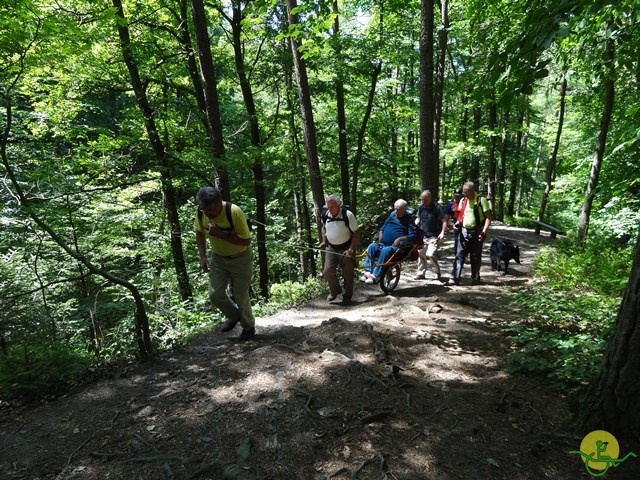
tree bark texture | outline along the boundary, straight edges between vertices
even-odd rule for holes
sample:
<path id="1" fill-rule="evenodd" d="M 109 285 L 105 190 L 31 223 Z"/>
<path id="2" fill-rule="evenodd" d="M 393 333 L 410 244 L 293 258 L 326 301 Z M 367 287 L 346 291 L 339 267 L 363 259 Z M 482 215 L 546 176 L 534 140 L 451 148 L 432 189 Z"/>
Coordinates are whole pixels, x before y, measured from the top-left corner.
<path id="1" fill-rule="evenodd" d="M 488 123 L 488 128 L 490 137 L 487 167 L 488 170 L 487 175 L 487 180 L 486 188 L 488 193 L 494 198 L 496 194 L 497 169 L 496 166 L 496 151 L 497 137 L 496 133 L 497 117 L 497 106 L 494 100 L 489 104 Z M 481 191 L 480 185 L 478 185 L 478 190 Z"/>
<path id="2" fill-rule="evenodd" d="M 434 90 L 433 86 L 434 76 L 433 69 L 434 11 L 434 0 L 421 0 L 421 27 L 419 44 L 420 48 L 420 173 L 421 189 L 429 189 L 435 198 L 438 198 L 439 178 L 439 165 L 437 160 L 434 156 Z"/>
<path id="3" fill-rule="evenodd" d="M 515 209 L 516 195 L 518 188 L 518 180 L 519 178 L 521 165 L 523 161 L 523 151 L 522 149 L 524 114 L 522 110 L 519 111 L 517 122 L 517 128 L 514 160 L 511 172 L 509 192 L 509 196 L 506 209 L 507 215 L 514 217 Z"/>
<path id="4" fill-rule="evenodd" d="M 442 110 L 446 61 L 447 52 L 448 32 L 450 27 L 449 23 L 448 8 L 449 3 L 448 0 L 442 0 L 440 8 L 441 10 L 441 19 L 442 25 L 438 32 L 438 45 L 435 95 L 434 104 L 434 132 L 433 143 L 434 161 L 440 166 L 440 157 L 439 159 L 441 128 Z M 434 198 L 438 199 L 437 192 L 433 192 Z M 442 185 L 444 189 L 444 178 Z"/>
<path id="5" fill-rule="evenodd" d="M 307 161 L 308 165 L 311 191 L 314 204 L 314 216 L 316 220 L 317 236 L 321 238 L 321 220 L 320 215 L 321 209 L 324 204 L 324 192 L 319 163 L 315 124 L 313 114 L 310 90 L 306 68 L 306 64 L 299 50 L 297 40 L 291 35 L 290 42 L 296 75 L 299 100 Z M 298 15 L 291 12 L 298 6 L 296 0 L 286 0 L 289 25 L 294 27 L 299 24 Z"/>
<path id="6" fill-rule="evenodd" d="M 263 164 L 261 156 L 262 142 L 260 129 L 253 91 L 245 67 L 245 60 L 242 45 L 242 22 L 244 17 L 240 2 L 236 0 L 233 4 L 233 16 L 230 20 L 232 31 L 232 39 L 236 68 L 250 128 L 251 143 L 254 148 L 252 169 L 254 176 L 254 190 L 256 202 L 257 232 L 257 246 L 259 269 L 259 281 L 261 296 L 267 300 L 269 295 L 268 261 L 266 243 L 266 207 Z"/>
<path id="7" fill-rule="evenodd" d="M 339 10 L 337 0 L 333 0 L 332 6 L 332 10 L 335 16 L 333 27 L 333 34 L 335 42 L 335 58 L 337 63 L 335 84 L 336 88 L 336 103 L 338 130 L 338 146 L 342 199 L 344 204 L 356 208 L 352 205 L 349 176 L 349 166 L 345 101 L 342 56 L 340 40 Z"/>
<path id="8" fill-rule="evenodd" d="M 544 222 L 546 210 L 554 176 L 562 131 L 563 127 L 565 110 L 565 103 L 567 84 L 566 75 L 562 81 L 560 89 L 560 96 L 558 122 L 558 126 L 554 146 L 552 153 L 547 162 L 545 174 L 545 182 L 543 194 L 538 217 L 538 221 Z M 540 234 L 540 226 L 536 226 L 536 234 Z"/>
<path id="9" fill-rule="evenodd" d="M 604 355 L 599 373 L 591 386 L 576 418 L 575 426 L 586 431 L 597 429 L 604 429 L 615 435 L 631 435 L 640 436 L 640 363 L 640 282 L 640 233 L 636 241 L 632 269 L 618 314 L 615 332 Z"/>
<path id="10" fill-rule="evenodd" d="M 113 0 L 113 5 L 116 10 L 116 15 L 122 20 L 118 25 L 118 32 L 124 61 L 128 69 L 133 90 L 144 120 L 145 127 L 155 159 L 158 165 L 161 177 L 163 204 L 167 215 L 170 231 L 170 241 L 173 261 L 182 300 L 192 300 L 192 292 L 184 258 L 181 228 L 171 170 L 168 160 L 167 150 L 162 142 L 155 123 L 153 110 L 150 105 L 133 53 L 127 21 L 123 9 L 121 0 Z"/>
<path id="11" fill-rule="evenodd" d="M 497 173 L 497 196 L 494 202 L 495 211 L 493 217 L 500 221 L 504 220 L 505 192 L 508 148 L 508 132 L 510 113 L 508 109 L 507 109 L 504 114 L 503 122 L 502 123 L 503 127 L 501 137 L 500 162 L 500 167 Z"/>
<path id="12" fill-rule="evenodd" d="M 356 195 L 359 176 L 359 170 L 364 151 L 364 145 L 366 130 L 371 114 L 373 107 L 373 103 L 379 75 L 381 72 L 382 66 L 381 62 L 378 62 L 373 71 L 365 110 L 358 133 L 357 140 L 357 146 L 353 162 L 353 168 L 352 189 L 353 195 L 351 209 L 354 214 L 356 213 L 357 205 L 357 195 Z"/>
<path id="13" fill-rule="evenodd" d="M 206 118 L 209 126 L 209 139 L 214 160 L 214 173 L 216 177 L 216 187 L 220 190 L 223 200 L 230 201 L 230 187 L 227 168 L 224 163 L 225 149 L 223 135 L 223 129 L 220 111 L 216 76 L 211 53 L 210 42 L 208 34 L 208 26 L 203 0 L 191 0 L 193 21 L 203 92 L 205 103 Z"/>
<path id="14" fill-rule="evenodd" d="M 614 80 L 615 70 L 614 62 L 615 52 L 615 46 L 613 37 L 606 40 L 606 51 L 605 55 L 606 70 L 605 91 L 603 111 L 600 123 L 600 127 L 595 156 L 591 165 L 590 176 L 585 193 L 584 200 L 579 220 L 578 231 L 578 241 L 582 243 L 586 242 L 588 231 L 590 215 L 595 195 L 599 180 L 599 176 L 605 152 L 607 136 L 613 110 L 615 90 Z"/>

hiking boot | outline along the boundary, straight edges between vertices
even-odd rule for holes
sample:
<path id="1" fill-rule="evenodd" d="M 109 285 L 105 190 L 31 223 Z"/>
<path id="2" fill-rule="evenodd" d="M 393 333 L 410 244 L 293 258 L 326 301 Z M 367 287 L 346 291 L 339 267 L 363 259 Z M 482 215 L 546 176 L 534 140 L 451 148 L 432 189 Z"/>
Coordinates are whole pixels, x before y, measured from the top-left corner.
<path id="1" fill-rule="evenodd" d="M 334 301 L 336 299 L 338 295 L 336 294 L 329 294 L 327 297 L 327 301 L 330 302 Z"/>
<path id="2" fill-rule="evenodd" d="M 445 285 L 450 286 L 459 286 L 459 281 L 456 280 L 452 278 L 449 278 L 445 283 Z"/>
<path id="3" fill-rule="evenodd" d="M 234 328 L 238 322 L 238 320 L 234 320 L 228 319 L 224 322 L 223 322 L 220 328 L 220 332 L 225 333 L 229 332 L 234 329 Z"/>
<path id="4" fill-rule="evenodd" d="M 481 282 L 481 280 L 479 276 L 475 277 L 472 277 L 472 279 L 471 281 L 472 285 L 479 285 Z"/>
<path id="5" fill-rule="evenodd" d="M 254 327 L 250 328 L 243 329 L 242 333 L 239 335 L 238 340 L 241 341 L 245 341 L 250 339 L 254 337 L 256 332 Z"/>
<path id="6" fill-rule="evenodd" d="M 341 306 L 348 306 L 353 304 L 353 301 L 348 297 L 344 297 L 344 295 L 340 303 Z"/>

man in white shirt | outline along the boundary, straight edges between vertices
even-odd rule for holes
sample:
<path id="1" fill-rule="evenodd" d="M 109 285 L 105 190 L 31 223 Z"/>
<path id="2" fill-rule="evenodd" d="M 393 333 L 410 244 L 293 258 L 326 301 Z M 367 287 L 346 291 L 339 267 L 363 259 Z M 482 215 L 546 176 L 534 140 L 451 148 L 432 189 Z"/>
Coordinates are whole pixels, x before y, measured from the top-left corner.
<path id="1" fill-rule="evenodd" d="M 351 304 L 355 273 L 355 255 L 356 249 L 360 242 L 360 230 L 354 214 L 341 204 L 341 198 L 336 195 L 329 195 L 326 199 L 326 211 L 322 215 L 322 241 L 319 248 L 326 248 L 323 275 L 328 284 L 330 293 L 327 299 L 330 303 L 335 300 L 342 291 L 342 305 Z M 344 283 L 343 290 L 340 286 L 337 270 L 338 266 L 341 267 Z"/>

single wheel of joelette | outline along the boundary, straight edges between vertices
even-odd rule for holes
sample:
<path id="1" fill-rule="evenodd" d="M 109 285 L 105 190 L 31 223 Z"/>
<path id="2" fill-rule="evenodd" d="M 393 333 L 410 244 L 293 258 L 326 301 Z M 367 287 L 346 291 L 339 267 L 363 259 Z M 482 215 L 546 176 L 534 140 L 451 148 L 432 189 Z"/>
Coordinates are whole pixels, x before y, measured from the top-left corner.
<path id="1" fill-rule="evenodd" d="M 390 267 L 383 268 L 380 277 L 380 286 L 383 292 L 388 294 L 394 290 L 398 284 L 400 278 L 401 270 L 401 264 L 397 264 Z"/>

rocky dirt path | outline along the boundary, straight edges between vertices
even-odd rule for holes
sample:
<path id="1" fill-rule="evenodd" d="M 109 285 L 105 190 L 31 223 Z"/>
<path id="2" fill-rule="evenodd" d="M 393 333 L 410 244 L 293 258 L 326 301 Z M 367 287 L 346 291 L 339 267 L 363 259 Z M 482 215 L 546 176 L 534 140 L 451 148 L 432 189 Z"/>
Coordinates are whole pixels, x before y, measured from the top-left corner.
<path id="1" fill-rule="evenodd" d="M 581 437 L 568 434 L 564 425 L 571 414 L 566 398 L 537 380 L 506 372 L 504 359 L 511 347 L 498 328 L 520 316 L 504 307 L 514 288 L 532 282 L 529 271 L 534 252 L 551 239 L 528 230 L 493 226 L 489 240 L 497 235 L 517 241 L 522 251 L 522 265 L 515 265 L 507 277 L 490 271 L 487 254 L 483 263 L 483 284 L 471 287 L 467 272 L 460 287 L 447 287 L 435 279 L 412 280 L 415 264 L 408 267 L 393 295 L 385 295 L 378 286 L 358 286 L 354 306 L 342 307 L 320 300 L 258 320 L 258 336 L 240 345 L 232 339 L 239 332 L 223 335 L 213 331 L 185 348 L 169 352 L 155 362 L 114 370 L 112 378 L 103 379 L 56 401 L 33 408 L 4 412 L 0 425 L 0 479 L 271 479 L 275 480 L 356 479 L 568 479 L 589 478 L 580 459 L 566 452 L 578 449 Z M 441 248 L 443 272 L 448 271 L 452 261 L 450 241 Z M 615 478 L 631 478 L 621 465 Z"/>

